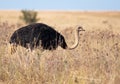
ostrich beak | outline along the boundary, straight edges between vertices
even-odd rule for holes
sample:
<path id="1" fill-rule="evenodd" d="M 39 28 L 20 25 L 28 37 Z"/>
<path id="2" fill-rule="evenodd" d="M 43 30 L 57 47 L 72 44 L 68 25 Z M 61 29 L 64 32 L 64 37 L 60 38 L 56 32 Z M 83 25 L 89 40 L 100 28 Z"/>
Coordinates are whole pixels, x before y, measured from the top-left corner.
<path id="1" fill-rule="evenodd" d="M 80 31 L 86 31 L 84 29 Z"/>

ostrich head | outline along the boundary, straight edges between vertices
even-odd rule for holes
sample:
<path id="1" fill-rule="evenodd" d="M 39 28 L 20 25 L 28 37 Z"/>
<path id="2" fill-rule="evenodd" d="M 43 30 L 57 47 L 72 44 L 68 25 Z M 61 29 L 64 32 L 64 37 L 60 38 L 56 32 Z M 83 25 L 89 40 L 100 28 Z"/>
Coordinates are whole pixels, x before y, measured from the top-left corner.
<path id="1" fill-rule="evenodd" d="M 82 28 L 84 27 L 79 26 L 77 29 L 78 32 L 82 31 L 86 31 Z"/>

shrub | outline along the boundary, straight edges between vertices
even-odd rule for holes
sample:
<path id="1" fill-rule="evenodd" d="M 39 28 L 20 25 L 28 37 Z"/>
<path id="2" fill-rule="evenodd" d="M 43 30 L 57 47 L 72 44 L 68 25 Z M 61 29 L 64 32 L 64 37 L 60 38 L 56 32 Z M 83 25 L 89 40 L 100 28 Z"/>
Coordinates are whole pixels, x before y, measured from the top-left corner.
<path id="1" fill-rule="evenodd" d="M 31 10 L 21 10 L 22 14 L 22 16 L 20 16 L 20 20 L 21 19 L 27 24 L 34 23 L 38 21 L 40 19 L 37 18 L 37 14 L 39 14 L 35 11 Z"/>

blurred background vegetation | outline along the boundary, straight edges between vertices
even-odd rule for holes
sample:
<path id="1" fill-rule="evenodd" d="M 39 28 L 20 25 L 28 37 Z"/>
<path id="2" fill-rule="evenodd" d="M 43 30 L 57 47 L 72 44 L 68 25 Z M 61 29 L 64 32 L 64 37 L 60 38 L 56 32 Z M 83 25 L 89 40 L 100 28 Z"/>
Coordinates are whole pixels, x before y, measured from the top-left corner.
<path id="1" fill-rule="evenodd" d="M 37 22 L 39 19 L 40 18 L 37 18 L 38 13 L 36 11 L 32 10 L 21 10 L 22 16 L 20 16 L 20 19 L 27 24 L 29 24 Z"/>

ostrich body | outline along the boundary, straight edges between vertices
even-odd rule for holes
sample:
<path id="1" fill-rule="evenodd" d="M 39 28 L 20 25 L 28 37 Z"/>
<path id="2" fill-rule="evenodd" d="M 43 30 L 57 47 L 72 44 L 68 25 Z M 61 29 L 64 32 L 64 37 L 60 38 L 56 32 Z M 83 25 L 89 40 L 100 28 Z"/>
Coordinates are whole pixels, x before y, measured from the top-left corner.
<path id="1" fill-rule="evenodd" d="M 15 31 L 12 35 L 10 39 L 9 43 L 12 44 L 12 45 L 17 47 L 17 45 L 19 45 L 26 48 L 30 48 L 30 50 L 32 50 L 37 47 L 40 46 L 44 49 L 49 50 L 54 50 L 59 46 L 60 46 L 64 49 L 73 49 L 77 47 L 78 46 L 79 38 L 79 32 L 81 31 L 85 31 L 80 27 L 78 27 L 76 35 L 76 39 L 77 39 L 75 42 L 74 46 L 72 47 L 68 47 L 64 38 L 63 35 L 62 35 L 54 29 L 51 27 L 45 24 L 41 23 L 34 23 L 29 25 L 28 25 L 21 28 Z"/>

